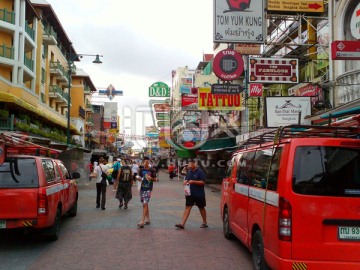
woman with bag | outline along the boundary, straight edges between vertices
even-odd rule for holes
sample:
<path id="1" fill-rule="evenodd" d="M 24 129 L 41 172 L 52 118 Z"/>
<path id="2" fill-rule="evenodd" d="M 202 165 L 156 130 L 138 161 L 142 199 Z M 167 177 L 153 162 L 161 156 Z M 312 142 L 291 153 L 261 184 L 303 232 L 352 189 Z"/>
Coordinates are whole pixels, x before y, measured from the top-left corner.
<path id="1" fill-rule="evenodd" d="M 124 205 L 124 209 L 127 209 L 129 201 L 132 199 L 132 190 L 131 190 L 133 183 L 133 178 L 132 171 L 130 166 L 130 162 L 127 160 L 122 160 L 123 163 L 120 169 L 116 180 L 118 184 L 115 199 L 116 197 L 119 201 L 119 208 L 120 208 Z"/>
<path id="2" fill-rule="evenodd" d="M 96 201 L 96 208 L 100 208 L 100 198 L 101 200 L 101 209 L 105 211 L 106 195 L 106 191 L 108 183 L 107 179 L 108 173 L 108 169 L 106 165 L 107 161 L 103 158 L 105 157 L 100 157 L 99 159 L 99 163 L 98 165 L 94 167 L 93 177 L 97 178 L 96 179 L 96 188 L 97 192 Z"/>

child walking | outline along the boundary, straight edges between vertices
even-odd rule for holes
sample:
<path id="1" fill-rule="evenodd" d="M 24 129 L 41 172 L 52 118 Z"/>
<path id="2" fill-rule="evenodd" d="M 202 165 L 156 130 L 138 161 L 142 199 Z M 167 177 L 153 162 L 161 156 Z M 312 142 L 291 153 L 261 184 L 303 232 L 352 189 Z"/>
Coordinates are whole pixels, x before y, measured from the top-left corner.
<path id="1" fill-rule="evenodd" d="M 153 182 L 156 181 L 156 171 L 154 168 L 150 168 L 147 172 L 142 178 L 138 176 L 138 181 L 142 181 L 140 191 L 140 198 L 141 202 L 143 205 L 143 211 L 141 220 L 137 225 L 138 229 L 144 228 L 144 225 L 150 225 L 149 202 L 151 197 L 151 193 L 153 188 Z M 142 175 L 141 171 L 139 175 Z"/>

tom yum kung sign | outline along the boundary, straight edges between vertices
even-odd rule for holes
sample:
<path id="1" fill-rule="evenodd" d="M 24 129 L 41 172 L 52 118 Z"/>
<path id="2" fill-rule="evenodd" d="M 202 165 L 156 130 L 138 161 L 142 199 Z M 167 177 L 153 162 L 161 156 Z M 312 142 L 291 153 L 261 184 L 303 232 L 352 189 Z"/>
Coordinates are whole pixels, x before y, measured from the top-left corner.
<path id="1" fill-rule="evenodd" d="M 215 94 L 211 92 L 211 88 L 199 88 L 198 95 L 198 110 L 244 110 L 243 106 L 242 108 L 241 94 L 230 94 L 226 93 L 220 94 Z"/>
<path id="2" fill-rule="evenodd" d="M 264 35 L 265 31 L 264 20 L 264 0 L 214 0 L 214 44 L 219 42 L 224 43 L 264 43 Z"/>
<path id="3" fill-rule="evenodd" d="M 298 59 L 293 59 L 277 58 L 279 59 L 271 58 L 259 58 L 249 57 L 249 83 L 255 82 L 256 83 L 298 83 Z"/>

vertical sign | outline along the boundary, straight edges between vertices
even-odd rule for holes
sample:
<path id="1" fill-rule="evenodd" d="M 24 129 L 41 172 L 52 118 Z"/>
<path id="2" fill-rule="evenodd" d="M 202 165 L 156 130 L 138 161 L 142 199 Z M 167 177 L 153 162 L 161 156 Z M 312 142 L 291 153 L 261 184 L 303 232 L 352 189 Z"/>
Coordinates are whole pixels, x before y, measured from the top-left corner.
<path id="1" fill-rule="evenodd" d="M 213 34 L 215 43 L 264 43 L 265 37 L 265 29 L 264 0 L 214 0 L 214 32 Z"/>

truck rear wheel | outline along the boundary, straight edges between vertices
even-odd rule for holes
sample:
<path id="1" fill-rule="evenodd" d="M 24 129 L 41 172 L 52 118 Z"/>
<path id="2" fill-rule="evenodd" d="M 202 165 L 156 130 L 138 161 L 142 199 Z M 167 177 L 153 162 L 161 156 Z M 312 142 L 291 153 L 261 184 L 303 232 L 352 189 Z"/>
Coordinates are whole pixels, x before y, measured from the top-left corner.
<path id="1" fill-rule="evenodd" d="M 57 208 L 57 210 L 53 226 L 49 228 L 49 230 L 47 234 L 49 240 L 54 241 L 58 240 L 60 234 L 61 216 L 61 212 L 60 208 Z"/>
<path id="2" fill-rule="evenodd" d="M 253 236 L 252 243 L 252 258 L 253 266 L 255 270 L 267 270 L 269 269 L 267 265 L 266 264 L 264 254 L 264 247 L 262 235 L 260 230 L 257 230 Z"/>

